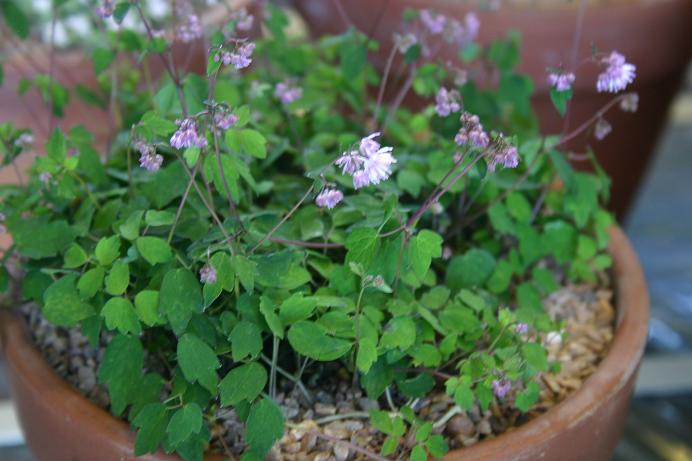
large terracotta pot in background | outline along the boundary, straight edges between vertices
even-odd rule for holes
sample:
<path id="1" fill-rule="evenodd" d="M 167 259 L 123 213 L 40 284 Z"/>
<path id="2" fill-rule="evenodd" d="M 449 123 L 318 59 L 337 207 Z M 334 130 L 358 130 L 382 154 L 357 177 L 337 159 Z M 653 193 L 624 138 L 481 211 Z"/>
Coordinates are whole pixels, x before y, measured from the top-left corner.
<path id="1" fill-rule="evenodd" d="M 593 137 L 583 136 L 568 146 L 581 153 L 591 144 L 600 162 L 614 182 L 610 206 L 620 218 L 624 216 L 637 190 L 666 119 L 667 110 L 681 82 L 692 52 L 692 0 L 605 0 L 589 5 L 585 13 L 579 49 L 579 60 L 590 56 L 592 44 L 602 51 L 618 50 L 637 66 L 637 79 L 631 89 L 640 94 L 639 111 L 635 114 L 613 110 L 605 117 L 613 126 L 613 131 L 603 142 L 594 142 Z M 546 76 L 546 67 L 570 66 L 580 1 L 541 2 L 539 7 L 503 7 L 496 11 L 478 12 L 481 22 L 479 41 L 485 43 L 504 36 L 514 28 L 522 33 L 521 71 L 531 76 L 537 85 L 533 103 L 544 133 L 558 133 L 562 131 L 563 121 L 552 106 Z M 354 25 L 380 42 L 385 53 L 391 50 L 391 34 L 399 30 L 402 13 L 407 8 L 427 8 L 461 19 L 475 2 L 455 0 L 349 0 L 340 2 L 347 17 Z M 578 68 L 569 126 L 574 127 L 594 114 L 609 101 L 612 95 L 596 93 L 595 85 L 598 70 L 593 66 L 582 66 Z M 345 31 L 345 19 L 337 13 L 333 1 L 317 0 L 293 0 L 315 36 Z M 456 59 L 456 50 L 450 47 L 442 51 L 446 59 Z"/>
<path id="2" fill-rule="evenodd" d="M 617 228 L 613 230 L 610 251 L 614 260 L 614 273 L 617 292 L 617 328 L 608 354 L 579 390 L 543 415 L 512 431 L 469 447 L 447 454 L 446 461 L 509 461 L 515 460 L 570 461 L 608 461 L 622 432 L 647 334 L 648 312 L 648 297 L 644 277 L 636 255 L 621 230 Z M 126 424 L 90 402 L 54 372 L 31 342 L 22 320 L 8 310 L 0 313 L 0 343 L 8 365 L 11 394 L 28 444 L 39 461 L 128 461 L 136 459 L 133 454 L 134 435 Z M 139 458 L 146 461 L 181 461 L 176 457 L 159 453 Z M 220 461 L 224 457 L 206 456 L 205 461 Z"/>

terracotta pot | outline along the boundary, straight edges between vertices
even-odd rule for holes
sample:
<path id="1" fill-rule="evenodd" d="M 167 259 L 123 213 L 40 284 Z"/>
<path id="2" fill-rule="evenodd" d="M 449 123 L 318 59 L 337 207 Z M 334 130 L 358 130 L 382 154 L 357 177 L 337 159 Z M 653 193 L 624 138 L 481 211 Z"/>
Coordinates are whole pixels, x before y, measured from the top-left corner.
<path id="1" fill-rule="evenodd" d="M 609 352 L 592 376 L 587 379 L 581 389 L 543 415 L 503 435 L 448 454 L 446 461 L 505 461 L 518 460 L 569 461 L 605 461 L 609 459 L 622 432 L 647 334 L 648 312 L 648 296 L 642 271 L 637 258 L 626 237 L 619 228 L 613 228 L 610 251 L 615 263 L 614 272 L 617 289 L 617 329 Z M 94 405 L 55 373 L 32 344 L 22 320 L 7 310 L 0 313 L 0 341 L 8 365 L 11 393 L 27 443 L 39 461 L 122 461 L 135 459 L 133 453 L 134 435 L 127 424 Z M 160 453 L 139 458 L 148 461 L 181 461 L 177 457 Z M 206 456 L 205 461 L 221 461 L 221 456 Z"/>
<path id="2" fill-rule="evenodd" d="M 603 51 L 618 50 L 637 66 L 637 79 L 631 89 L 640 94 L 640 107 L 636 114 L 613 110 L 605 117 L 613 126 L 613 131 L 603 142 L 595 142 L 593 137 L 583 136 L 568 146 L 581 153 L 591 144 L 604 168 L 614 181 L 610 206 L 620 218 L 624 216 L 637 190 L 666 119 L 667 110 L 681 82 L 692 52 L 692 2 L 688 0 L 624 0 L 616 2 L 602 1 L 587 7 L 579 49 L 579 59 L 590 56 L 592 43 Z M 563 121 L 552 106 L 546 76 L 546 67 L 570 66 L 579 1 L 563 1 L 540 7 L 504 7 L 496 11 L 479 12 L 481 23 L 479 40 L 484 43 L 506 36 L 507 31 L 514 29 L 522 33 L 521 71 L 531 76 L 537 86 L 533 103 L 544 133 L 558 133 L 562 131 Z M 345 14 L 354 25 L 382 43 L 381 54 L 373 57 L 375 64 L 383 68 L 385 57 L 391 48 L 392 33 L 399 30 L 402 13 L 407 8 L 429 8 L 452 17 L 462 18 L 472 3 L 455 0 L 341 0 Z M 597 93 L 594 87 L 598 70 L 593 66 L 583 66 L 578 69 L 569 126 L 575 127 L 594 114 L 609 101 L 612 96 Z M 293 0 L 314 34 L 339 33 L 345 30 L 345 22 L 333 7 L 335 2 L 322 0 Z M 456 49 L 449 47 L 441 51 L 443 59 L 456 59 Z"/>

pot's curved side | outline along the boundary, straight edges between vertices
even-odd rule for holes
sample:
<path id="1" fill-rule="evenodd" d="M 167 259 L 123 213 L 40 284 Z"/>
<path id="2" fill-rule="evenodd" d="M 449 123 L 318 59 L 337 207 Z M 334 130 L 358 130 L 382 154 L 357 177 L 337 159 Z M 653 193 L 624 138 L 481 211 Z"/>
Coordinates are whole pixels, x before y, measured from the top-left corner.
<path id="1" fill-rule="evenodd" d="M 152 455 L 136 458 L 133 451 L 135 437 L 128 425 L 89 401 L 53 371 L 42 356 L 30 342 L 23 320 L 11 312 L 4 310 L 0 314 L 0 327 L 2 350 L 9 369 L 9 381 L 12 399 L 27 443 L 39 461 L 132 461 L 180 461 L 180 458 L 163 454 Z"/>
<path id="2" fill-rule="evenodd" d="M 494 439 L 487 440 L 473 446 L 451 452 L 444 460 L 449 461 L 524 461 L 534 460 L 555 461 L 605 461 L 609 460 L 621 435 L 623 428 L 648 332 L 649 300 L 644 276 L 636 254 L 620 228 L 613 228 L 610 250 L 614 260 L 614 272 L 617 285 L 616 298 L 618 310 L 617 327 L 611 347 L 607 355 L 580 389 L 542 416 Z"/>
<path id="3" fill-rule="evenodd" d="M 644 278 L 635 254 L 621 230 L 615 228 L 612 235 L 611 253 L 615 262 L 615 273 L 617 286 L 618 328 L 610 351 L 597 370 L 577 392 L 542 416 L 513 431 L 471 447 L 451 452 L 445 459 L 449 461 L 501 461 L 515 460 L 592 461 L 607 460 L 621 433 L 638 366 L 646 339 L 648 315 L 648 299 Z M 54 372 L 31 342 L 21 319 L 10 311 L 0 311 L 0 341 L 8 366 L 12 397 L 28 444 L 39 461 L 181 461 L 178 457 L 161 453 L 135 458 L 133 453 L 134 435 L 127 424 L 115 418 L 89 401 Z M 205 461 L 222 461 L 223 457 L 207 456 Z"/>

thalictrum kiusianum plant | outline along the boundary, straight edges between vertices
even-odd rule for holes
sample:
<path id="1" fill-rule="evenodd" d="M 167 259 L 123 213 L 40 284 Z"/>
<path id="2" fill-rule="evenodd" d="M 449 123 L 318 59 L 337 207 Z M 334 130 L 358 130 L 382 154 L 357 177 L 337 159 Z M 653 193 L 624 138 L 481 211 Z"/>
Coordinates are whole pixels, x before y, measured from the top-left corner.
<path id="1" fill-rule="evenodd" d="M 78 326 L 94 346 L 108 333 L 109 337 L 97 379 L 108 388 L 113 415 L 128 419 L 137 433 L 137 455 L 163 448 L 188 460 L 201 460 L 219 408 L 233 408 L 245 424 L 245 459 L 262 459 L 284 432 L 284 416 L 275 401 L 279 372 L 308 393 L 302 381 L 320 371 L 319 362 L 338 362 L 370 399 L 384 399 L 386 410 L 371 412 L 371 423 L 387 436 L 380 455 L 416 459 L 443 456 L 448 447 L 438 430 L 455 414 L 478 405 L 484 411 L 495 401 L 526 411 L 539 399 L 538 374 L 560 367 L 547 361 L 544 335 L 561 329 L 542 309 L 541 299 L 567 281 L 595 283 L 597 274 L 610 266 L 607 229 L 613 219 L 599 205 L 608 195 L 608 181 L 589 153 L 566 153 L 565 142 L 590 129 L 600 138 L 610 130 L 602 116 L 617 104 L 624 110 L 636 110 L 636 94 L 622 94 L 587 121 L 560 136 L 540 136 L 529 102 L 534 84 L 517 71 L 519 38 L 514 34 L 485 46 L 473 42 L 480 24 L 472 13 L 459 22 L 428 11 L 407 11 L 381 74 L 366 61 L 379 45 L 354 29 L 312 43 L 286 36 L 287 17 L 271 4 L 263 15 L 268 38 L 249 40 L 254 18 L 245 11 L 232 12 L 229 22 L 209 36 L 207 75 L 184 73 L 171 55 L 171 43 L 197 40 L 205 33 L 189 3 L 180 2 L 170 39 L 136 1 L 101 2 L 93 14 L 102 31 L 89 53 L 99 82 L 96 88 L 67 89 L 45 74 L 23 84 L 21 90 L 37 85 L 58 117 L 72 94 L 111 112 L 121 128 L 107 152 L 96 149 L 93 136 L 82 126 L 52 131 L 26 182 L 3 186 L 0 223 L 15 242 L 2 258 L 23 268 L 22 297 L 40 304 L 44 317 L 57 326 Z M 594 53 L 589 60 L 604 69 L 597 83 L 599 91 L 619 92 L 633 80 L 635 68 L 618 53 Z M 417 415 L 416 401 L 437 387 L 445 389 L 457 404 L 441 421 L 423 421 Z M 29 130 L 5 123 L 0 126 L 4 166 L 12 164 L 34 139 Z M 562 67 L 547 70 L 557 117 L 567 112 L 575 75 Z M 29 23 L 18 1 L 3 4 L 4 21 L 15 34 L 25 38 Z M 442 62 L 437 53 L 442 43 L 459 48 L 459 63 Z M 150 82 L 147 59 L 159 59 L 167 74 L 156 83 Z M 144 368 L 146 356 L 161 357 L 169 371 L 160 375 Z M 416 112 L 401 107 L 410 92 L 431 102 Z M 594 162 L 596 174 L 573 171 L 567 157 Z M 478 85 L 472 77 L 491 68 L 495 86 Z M 409 450 L 402 442 L 408 433 L 415 433 L 416 445 Z M 401 74 L 394 97 L 384 96 Z M 8 286 L 8 271 L 2 268 L 2 288 Z"/>

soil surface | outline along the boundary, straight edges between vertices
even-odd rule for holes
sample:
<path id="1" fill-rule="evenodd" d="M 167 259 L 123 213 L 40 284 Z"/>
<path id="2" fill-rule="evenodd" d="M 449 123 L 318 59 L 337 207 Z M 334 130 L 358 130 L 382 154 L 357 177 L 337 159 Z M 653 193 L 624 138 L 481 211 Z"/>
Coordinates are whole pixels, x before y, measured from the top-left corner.
<path id="1" fill-rule="evenodd" d="M 531 411 L 522 415 L 509 404 L 513 401 L 511 392 L 504 400 L 492 404 L 488 411 L 483 412 L 476 408 L 468 412 L 462 411 L 442 389 L 409 403 L 420 418 L 434 422 L 434 432 L 444 435 L 451 449 L 472 445 L 483 439 L 497 436 L 543 413 L 570 395 L 591 375 L 607 352 L 613 337 L 615 310 L 612 303 L 613 293 L 608 289 L 596 289 L 587 285 L 572 285 L 561 289 L 544 300 L 545 308 L 554 319 L 564 321 L 564 331 L 546 334 L 541 338 L 549 352 L 549 360 L 561 362 L 560 372 L 553 374 L 543 374 L 540 378 L 541 398 Z M 350 374 L 336 363 L 322 364 L 319 382 L 307 380 L 299 387 L 288 379 L 279 379 L 277 401 L 283 410 L 287 421 L 285 437 L 272 450 L 269 459 L 291 461 L 339 461 L 369 459 L 379 452 L 384 436 L 368 424 L 368 410 L 393 408 L 406 402 L 400 395 L 388 394 L 379 401 L 369 400 L 358 390 L 352 391 Z M 54 370 L 96 404 L 106 409 L 110 406 L 107 392 L 97 381 L 98 366 L 109 338 L 103 333 L 99 347 L 93 348 L 77 328 L 55 327 L 44 320 L 35 304 L 22 307 L 34 340 Z M 211 450 L 236 456 L 244 450 L 242 424 L 233 410 L 219 409 L 216 423 L 211 429 L 213 436 Z M 151 371 L 158 371 L 162 366 L 150 357 L 147 363 Z M 412 447 L 415 441 L 412 433 L 403 443 Z"/>

